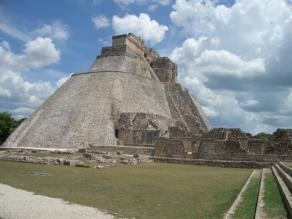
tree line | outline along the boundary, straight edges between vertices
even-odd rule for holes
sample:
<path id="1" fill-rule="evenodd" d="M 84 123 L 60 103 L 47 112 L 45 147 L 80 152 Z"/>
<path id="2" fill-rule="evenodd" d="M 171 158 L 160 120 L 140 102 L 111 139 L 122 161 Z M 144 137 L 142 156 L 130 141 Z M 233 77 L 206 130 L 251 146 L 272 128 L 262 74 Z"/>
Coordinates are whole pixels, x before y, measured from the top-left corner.
<path id="1" fill-rule="evenodd" d="M 0 146 L 12 132 L 26 119 L 24 118 L 19 120 L 15 120 L 10 114 L 6 112 L 2 112 L 1 114 L 0 112 Z"/>

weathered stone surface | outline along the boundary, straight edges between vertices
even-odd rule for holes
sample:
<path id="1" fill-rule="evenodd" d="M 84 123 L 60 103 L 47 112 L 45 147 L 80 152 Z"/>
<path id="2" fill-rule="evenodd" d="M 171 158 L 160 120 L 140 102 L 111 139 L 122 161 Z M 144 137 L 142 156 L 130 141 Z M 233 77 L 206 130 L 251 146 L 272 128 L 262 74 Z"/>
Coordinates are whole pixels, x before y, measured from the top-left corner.
<path id="1" fill-rule="evenodd" d="M 104 154 L 103 157 L 103 158 L 107 159 L 111 159 L 112 158 L 112 154 L 110 153 L 106 153 L 108 154 Z"/>
<path id="2" fill-rule="evenodd" d="M 187 89 L 176 83 L 177 69 L 176 64 L 166 57 L 161 58 L 153 49 L 148 49 L 141 39 L 132 34 L 113 37 L 113 42 L 111 47 L 104 48 L 91 67 L 89 71 L 73 74 L 71 78 L 64 84 L 26 120 L 16 129 L 3 145 L 5 147 L 16 147 L 77 149 L 92 146 L 109 146 L 125 144 L 138 146 L 153 145 L 156 138 L 162 136 L 167 137 L 169 126 L 178 126 L 183 130 L 189 131 L 193 134 L 201 134 L 210 130 L 210 125 L 199 104 Z M 123 129 L 123 135 L 118 132 Z"/>
<path id="3" fill-rule="evenodd" d="M 229 167 L 238 168 L 263 168 L 270 167 L 274 164 L 271 162 L 267 162 L 247 161 L 242 160 L 244 161 L 217 160 L 197 159 L 186 159 L 178 158 L 158 157 L 154 157 L 153 160 L 157 162 L 165 162 L 170 163 L 187 164 L 197 165 L 214 166 L 226 167 L 231 168 Z"/>
<path id="4" fill-rule="evenodd" d="M 220 140 L 230 140 L 242 138 L 248 138 L 248 136 L 238 128 L 213 128 L 212 130 L 204 134 L 204 138 L 208 138 Z"/>
<path id="5" fill-rule="evenodd" d="M 102 157 L 97 157 L 101 154 L 94 154 L 95 159 L 89 160 L 80 153 L 64 155 L 65 154 L 52 154 L 53 157 L 48 156 L 42 157 L 40 156 L 41 152 L 33 153 L 27 153 L 27 155 L 23 155 L 19 152 L 12 152 L 3 151 L 5 152 L 0 154 L 0 160 L 15 161 L 29 163 L 43 164 L 50 165 L 61 165 L 77 167 L 88 168 L 92 167 L 99 168 L 98 166 L 105 167 L 110 167 L 124 165 L 134 165 L 145 162 L 151 162 L 150 158 L 149 156 L 141 155 L 135 157 L 129 154 L 123 154 L 122 156 L 115 154 L 111 154 L 112 156 L 110 158 L 106 159 Z M 109 154 L 108 152 L 104 154 Z"/>
<path id="6" fill-rule="evenodd" d="M 160 57 L 153 60 L 150 65 L 156 74 L 160 81 L 164 82 L 175 83 L 177 82 L 177 65 L 171 61 L 168 57 Z"/>

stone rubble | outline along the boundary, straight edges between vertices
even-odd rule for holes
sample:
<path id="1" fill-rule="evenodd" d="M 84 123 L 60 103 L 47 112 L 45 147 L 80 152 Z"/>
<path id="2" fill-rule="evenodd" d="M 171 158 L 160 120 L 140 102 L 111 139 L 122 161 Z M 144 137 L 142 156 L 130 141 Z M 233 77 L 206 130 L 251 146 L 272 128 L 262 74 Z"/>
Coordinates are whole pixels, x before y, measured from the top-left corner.
<path id="1" fill-rule="evenodd" d="M 140 163 L 148 162 L 152 162 L 149 156 L 141 155 L 132 155 L 117 153 L 111 153 L 107 152 L 101 153 L 91 153 L 87 151 L 83 153 L 73 154 L 49 153 L 43 154 L 45 153 L 35 151 L 27 152 L 29 151 L 22 152 L 24 151 L 0 151 L 0 160 L 9 161 L 15 161 L 19 162 L 41 164 L 52 165 L 69 166 L 85 168 L 95 168 L 100 169 L 108 167 L 127 165 L 136 165 Z"/>

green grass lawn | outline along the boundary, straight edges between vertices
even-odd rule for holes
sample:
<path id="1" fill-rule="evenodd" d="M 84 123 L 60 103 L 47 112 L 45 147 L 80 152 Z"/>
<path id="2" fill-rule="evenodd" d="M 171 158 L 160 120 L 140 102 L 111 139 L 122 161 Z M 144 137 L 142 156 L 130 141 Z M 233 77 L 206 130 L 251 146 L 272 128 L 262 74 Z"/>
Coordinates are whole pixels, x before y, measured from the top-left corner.
<path id="1" fill-rule="evenodd" d="M 292 162 L 284 162 L 284 165 L 285 163 L 288 167 L 292 168 Z"/>
<path id="2" fill-rule="evenodd" d="M 260 177 L 255 177 L 253 178 L 252 178 L 249 185 L 248 184 L 247 190 L 243 193 L 242 197 L 242 201 L 239 206 L 236 210 L 234 215 L 233 217 L 234 219 L 238 218 L 243 219 L 250 219 L 254 218 L 255 209 L 257 201 L 257 198 L 259 190 L 260 181 Z"/>
<path id="3" fill-rule="evenodd" d="M 273 176 L 272 173 L 266 173 L 265 182 L 264 203 L 265 201 L 264 210 L 266 214 L 267 214 L 268 218 L 272 218 L 278 219 L 283 218 L 287 218 L 287 216 L 285 208 L 281 199 L 281 197 L 277 187 L 277 185 Z"/>
<path id="4" fill-rule="evenodd" d="M 160 163 L 150 163 L 133 166 L 129 166 L 101 169 L 94 169 L 90 168 L 86 169 L 61 166 L 51 166 L 10 162 L 0 161 L 0 183 L 2 183 L 34 192 L 38 194 L 62 198 L 68 201 L 107 210 L 111 212 L 118 213 L 126 217 L 147 218 L 222 218 L 223 214 L 228 210 L 247 179 L 252 169 L 244 169 L 208 167 L 189 165 L 170 164 Z M 34 171 L 51 173 L 51 176 L 35 176 L 30 173 Z"/>

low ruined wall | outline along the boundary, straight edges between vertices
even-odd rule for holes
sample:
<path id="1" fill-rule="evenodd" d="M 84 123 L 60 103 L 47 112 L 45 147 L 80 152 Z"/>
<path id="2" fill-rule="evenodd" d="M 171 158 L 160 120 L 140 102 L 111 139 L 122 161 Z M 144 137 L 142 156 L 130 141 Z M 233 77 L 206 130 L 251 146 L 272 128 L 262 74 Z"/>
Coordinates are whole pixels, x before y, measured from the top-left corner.
<path id="1" fill-rule="evenodd" d="M 125 145 L 144 146 L 154 146 L 154 140 L 159 137 L 160 130 L 128 130 L 120 129 L 118 139 L 119 137 L 120 143 L 121 145 Z"/>
<path id="2" fill-rule="evenodd" d="M 199 165 L 210 166 L 226 167 L 231 168 L 265 168 L 270 167 L 274 164 L 271 162 L 267 162 L 247 161 L 235 161 L 219 160 L 215 160 L 195 159 L 183 159 L 179 158 L 159 157 L 153 157 L 152 159 L 156 162 L 174 163 L 179 164 Z"/>
<path id="3" fill-rule="evenodd" d="M 154 148 L 148 147 L 142 147 L 124 146 L 92 146 L 91 148 L 90 146 L 90 151 L 93 152 L 120 152 L 124 154 L 135 154 L 148 155 L 153 156 L 154 152 Z"/>
<path id="4" fill-rule="evenodd" d="M 193 137 L 192 133 L 190 132 L 188 132 L 180 128 L 175 126 L 172 126 L 168 128 L 169 136 L 170 139 L 177 138 L 189 138 Z"/>
<path id="5" fill-rule="evenodd" d="M 229 140 L 222 140 L 206 139 L 202 139 L 201 142 L 199 150 L 199 153 L 203 155 L 214 154 L 244 154 L 248 153 L 241 147 L 241 145 L 239 141 Z"/>
<path id="6" fill-rule="evenodd" d="M 196 154 L 192 156 L 195 158 L 208 159 L 213 160 L 217 160 L 217 159 L 221 160 L 248 161 L 271 162 L 288 161 L 292 161 L 292 156 L 290 155 L 270 155 L 256 154 L 258 155 L 250 154 L 209 154 L 201 155 Z"/>
<path id="7" fill-rule="evenodd" d="M 155 156 L 158 157 L 186 157 L 186 155 L 184 145 L 182 141 L 181 140 L 177 140 L 171 139 L 171 140 L 164 138 L 158 138 L 155 142 Z"/>
<path id="8" fill-rule="evenodd" d="M 170 157 L 185 158 L 189 158 L 193 156 L 193 154 L 198 152 L 199 144 L 199 140 L 198 140 L 191 138 L 180 138 L 174 139 L 158 138 L 155 142 L 155 156 L 158 157 Z"/>

